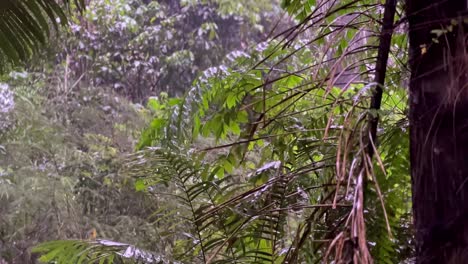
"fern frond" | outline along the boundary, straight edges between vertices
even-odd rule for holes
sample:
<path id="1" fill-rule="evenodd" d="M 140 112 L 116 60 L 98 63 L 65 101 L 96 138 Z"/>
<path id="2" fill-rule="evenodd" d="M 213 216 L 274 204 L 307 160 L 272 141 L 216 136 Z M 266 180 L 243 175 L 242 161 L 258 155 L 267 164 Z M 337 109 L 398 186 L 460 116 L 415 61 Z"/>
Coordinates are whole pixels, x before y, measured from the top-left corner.
<path id="1" fill-rule="evenodd" d="M 106 240 L 89 241 L 77 240 L 61 240 L 42 243 L 34 248 L 32 252 L 40 254 L 41 256 L 39 260 L 45 263 L 54 262 L 62 264 L 71 264 L 114 263 L 130 263 L 152 264 L 156 263 L 161 264 L 177 263 L 168 261 L 166 258 L 157 254 L 149 252 L 128 244 Z"/>
<path id="2" fill-rule="evenodd" d="M 210 224 L 216 223 L 221 224 L 221 220 L 217 221 L 213 219 L 207 222 L 202 222 L 197 220 L 215 203 L 222 191 L 227 191 L 235 186 L 228 184 L 228 177 L 223 179 L 213 180 L 202 180 L 209 178 L 210 170 L 208 165 L 194 159 L 195 155 L 189 156 L 173 149 L 167 149 L 156 147 L 151 147 L 140 151 L 128 158 L 125 173 L 132 177 L 137 178 L 137 184 L 141 183 L 149 193 L 158 193 L 158 185 L 163 184 L 171 188 L 175 188 L 171 196 L 177 197 L 179 204 L 185 210 L 178 209 L 176 214 L 172 213 L 172 222 L 179 223 L 178 233 L 181 237 L 191 233 L 196 235 L 189 236 L 184 246 L 185 250 L 177 257 L 180 259 L 190 259 L 190 252 L 198 251 L 202 259 L 206 260 L 206 252 L 214 243 L 207 244 L 209 239 L 221 236 Z M 176 209 L 167 211 L 166 213 L 175 212 Z M 166 218 L 163 213 L 159 217 Z"/>

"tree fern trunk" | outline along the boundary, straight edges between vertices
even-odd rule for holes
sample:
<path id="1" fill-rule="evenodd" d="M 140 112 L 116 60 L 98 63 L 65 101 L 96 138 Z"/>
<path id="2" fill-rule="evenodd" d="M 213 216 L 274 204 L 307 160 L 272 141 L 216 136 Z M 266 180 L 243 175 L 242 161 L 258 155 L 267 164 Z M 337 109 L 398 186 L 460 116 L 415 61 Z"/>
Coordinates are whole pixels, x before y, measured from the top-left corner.
<path id="1" fill-rule="evenodd" d="M 417 250 L 417 263 L 468 263 L 468 88 L 467 23 L 463 21 L 463 14 L 466 19 L 467 1 L 463 0 L 407 0 L 407 12 L 409 23 L 411 80 L 410 85 L 410 114 L 411 164 L 414 220 L 416 232 Z"/>

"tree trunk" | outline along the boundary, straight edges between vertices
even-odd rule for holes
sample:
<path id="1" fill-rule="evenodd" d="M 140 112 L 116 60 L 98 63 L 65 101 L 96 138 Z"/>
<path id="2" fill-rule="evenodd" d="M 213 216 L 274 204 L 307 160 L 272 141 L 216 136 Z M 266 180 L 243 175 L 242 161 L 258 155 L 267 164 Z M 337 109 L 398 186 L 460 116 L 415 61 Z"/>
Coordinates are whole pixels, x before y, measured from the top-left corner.
<path id="1" fill-rule="evenodd" d="M 417 263 L 468 263 L 468 84 L 467 25 L 463 18 L 467 13 L 467 0 L 407 0 L 407 14 L 409 22 L 410 52 L 410 67 L 412 72 L 410 84 L 410 119 L 411 165 L 414 221 L 416 234 L 417 254 Z"/>

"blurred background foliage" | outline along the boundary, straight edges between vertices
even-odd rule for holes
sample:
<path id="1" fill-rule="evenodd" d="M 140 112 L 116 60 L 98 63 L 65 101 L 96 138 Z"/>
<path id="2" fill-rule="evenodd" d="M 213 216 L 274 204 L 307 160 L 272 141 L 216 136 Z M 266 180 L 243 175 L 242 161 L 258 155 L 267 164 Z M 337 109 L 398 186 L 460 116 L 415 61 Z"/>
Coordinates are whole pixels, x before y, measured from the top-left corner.
<path id="1" fill-rule="evenodd" d="M 212 65 L 217 65 L 229 51 L 245 48 L 255 42 L 266 38 L 272 29 L 272 25 L 279 19 L 280 9 L 274 1 L 261 1 L 253 3 L 249 1 L 181 1 L 113 0 L 111 1 L 90 1 L 87 11 L 82 15 L 73 19 L 69 32 L 58 46 L 58 50 L 64 50 L 57 59 L 69 69 L 72 77 L 90 85 L 110 87 L 135 102 L 144 102 L 148 95 L 156 95 L 163 91 L 171 95 L 181 95 L 190 87 L 193 80 L 198 73 Z"/>
<path id="2" fill-rule="evenodd" d="M 46 49 L 21 66 L 13 67 L 0 78 L 0 264 L 35 263 L 214 263 L 332 263 L 352 241 L 342 239 L 353 230 L 348 224 L 355 206 L 354 200 L 359 180 L 354 175 L 353 164 L 361 162 L 362 136 L 371 90 L 382 8 L 380 4 L 351 1 L 282 1 L 171 0 L 165 1 L 137 0 L 89 0 L 85 11 L 72 14 L 67 28 L 63 28 Z M 365 188 L 365 218 L 369 250 L 376 263 L 401 263 L 413 255 L 406 107 L 406 43 L 403 29 L 394 34 L 387 85 L 380 114 L 378 159 L 368 164 L 369 183 Z M 321 8 L 338 11 L 323 14 L 308 27 L 304 23 L 313 11 Z M 354 16 L 360 12 L 368 16 Z"/>

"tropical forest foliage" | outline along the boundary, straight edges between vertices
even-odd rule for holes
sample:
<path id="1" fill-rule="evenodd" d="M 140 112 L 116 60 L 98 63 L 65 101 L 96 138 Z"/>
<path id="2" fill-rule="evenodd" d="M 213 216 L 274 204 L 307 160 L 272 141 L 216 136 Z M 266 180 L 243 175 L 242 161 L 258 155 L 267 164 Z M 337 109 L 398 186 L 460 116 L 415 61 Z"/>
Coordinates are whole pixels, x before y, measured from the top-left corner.
<path id="1" fill-rule="evenodd" d="M 308 0 L 258 1 L 196 0 L 92 0 L 68 2 L 22 0 L 0 6 L 0 27 L 0 60 L 0 264 L 47 263 L 412 263 L 418 250 L 413 228 L 410 164 L 410 145 L 407 86 L 410 80 L 408 37 L 408 21 L 404 1 Z M 431 43 L 436 43 L 468 23 L 451 19 L 451 25 L 432 30 Z M 428 53 L 429 44 L 411 52 Z"/>

